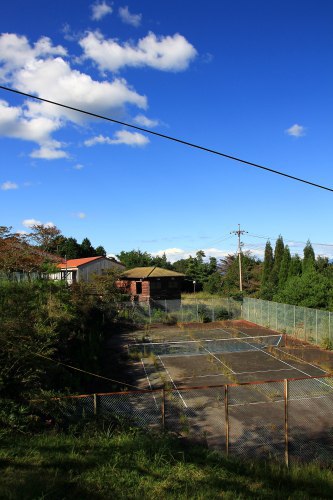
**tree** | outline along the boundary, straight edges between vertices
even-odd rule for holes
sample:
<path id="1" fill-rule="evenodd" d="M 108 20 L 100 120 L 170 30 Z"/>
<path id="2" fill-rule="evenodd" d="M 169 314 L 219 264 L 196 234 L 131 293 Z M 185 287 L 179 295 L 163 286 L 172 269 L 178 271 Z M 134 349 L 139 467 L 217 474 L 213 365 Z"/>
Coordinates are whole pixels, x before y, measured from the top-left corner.
<path id="1" fill-rule="evenodd" d="M 309 240 L 308 240 L 305 247 L 304 246 L 303 254 L 302 273 L 306 273 L 315 269 L 315 254 L 312 246 Z"/>
<path id="2" fill-rule="evenodd" d="M 289 269 L 291 260 L 291 256 L 290 251 L 288 245 L 286 245 L 284 249 L 283 257 L 282 260 L 279 273 L 279 289 L 283 288 L 288 278 L 289 273 Z"/>
<path id="3" fill-rule="evenodd" d="M 97 246 L 95 250 L 96 256 L 102 256 L 106 257 L 106 251 L 103 246 Z"/>
<path id="4" fill-rule="evenodd" d="M 274 262 L 271 275 L 272 284 L 276 289 L 278 286 L 280 269 L 284 253 L 284 244 L 283 239 L 281 235 L 279 235 L 278 240 L 277 238 L 274 253 Z"/>
<path id="5" fill-rule="evenodd" d="M 222 272 L 222 292 L 229 296 L 239 296 L 239 260 L 237 254 L 231 255 L 229 254 L 221 260 L 219 268 Z M 247 295 L 254 295 L 258 292 L 260 285 L 261 264 L 256 258 L 252 256 L 250 252 L 241 253 L 241 260 L 243 280 L 243 293 Z"/>
<path id="6" fill-rule="evenodd" d="M 97 256 L 96 255 L 96 252 L 89 239 L 88 238 L 84 238 L 80 246 L 80 257 L 84 258 Z"/>
<path id="7" fill-rule="evenodd" d="M 298 276 L 302 274 L 302 263 L 300 258 L 298 254 L 295 254 L 295 255 L 291 257 L 291 261 L 290 261 L 288 273 L 288 277 Z"/>
<path id="8" fill-rule="evenodd" d="M 62 237 L 61 239 L 60 237 L 57 247 L 57 252 L 61 257 L 69 259 L 76 259 L 80 257 L 81 253 L 81 247 L 80 245 L 75 238 L 71 237 L 67 238 L 66 237 Z"/>
<path id="9" fill-rule="evenodd" d="M 328 278 L 318 273 L 314 269 L 308 271 L 300 276 L 294 276 L 288 279 L 283 289 L 278 292 L 274 297 L 274 300 L 280 302 L 295 305 L 313 308 L 320 308 L 327 309 L 332 302 L 333 294 L 333 290 L 332 281 Z"/>
<path id="10" fill-rule="evenodd" d="M 264 257 L 263 267 L 261 280 L 260 291 L 260 297 L 265 300 L 271 300 L 273 293 L 272 272 L 274 263 L 273 250 L 270 241 L 266 242 Z"/>
<path id="11" fill-rule="evenodd" d="M 32 233 L 29 235 L 31 240 L 35 242 L 39 248 L 45 252 L 50 253 L 57 253 L 57 240 L 61 234 L 61 231 L 55 226 L 51 226 L 40 224 L 36 224 L 32 226 Z"/>
<path id="12" fill-rule="evenodd" d="M 152 257 L 149 253 L 138 250 L 134 250 L 128 251 L 122 251 L 116 256 L 121 263 L 128 269 L 132 269 L 136 267 L 146 267 L 152 265 Z"/>

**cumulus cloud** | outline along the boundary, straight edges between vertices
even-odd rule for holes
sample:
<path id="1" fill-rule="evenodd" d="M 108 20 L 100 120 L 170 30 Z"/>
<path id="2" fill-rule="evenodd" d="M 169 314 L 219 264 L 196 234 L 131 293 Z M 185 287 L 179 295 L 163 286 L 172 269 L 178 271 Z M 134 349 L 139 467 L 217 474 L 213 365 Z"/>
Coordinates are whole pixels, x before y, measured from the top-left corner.
<path id="1" fill-rule="evenodd" d="M 153 128 L 159 125 L 159 120 L 155 119 L 151 119 L 145 116 L 146 115 L 139 114 L 134 117 L 133 121 L 139 125 L 146 127 Z"/>
<path id="2" fill-rule="evenodd" d="M 111 81 L 98 81 L 91 78 L 88 74 L 72 69 L 69 63 L 65 58 L 66 50 L 61 46 L 53 46 L 49 38 L 42 37 L 33 45 L 23 36 L 5 33 L 0 36 L 0 80 L 10 84 L 19 90 L 66 104 L 100 114 L 109 113 L 118 113 L 129 104 L 136 106 L 141 109 L 147 109 L 147 97 L 139 94 L 122 78 L 116 78 Z M 10 106 L 3 99 L 0 103 L 0 135 L 36 142 L 40 148 L 33 151 L 31 157 L 42 159 L 56 159 L 69 157 L 67 153 L 61 149 L 64 145 L 52 138 L 52 134 L 71 122 L 81 125 L 88 119 L 78 113 L 46 103 L 26 100 L 21 107 Z"/>
<path id="3" fill-rule="evenodd" d="M 98 21 L 107 15 L 112 13 L 113 11 L 112 7 L 109 5 L 104 1 L 99 1 L 101 2 L 96 2 L 91 6 L 92 12 L 92 16 L 91 16 L 93 20 Z"/>
<path id="4" fill-rule="evenodd" d="M 174 72 L 186 70 L 192 60 L 196 57 L 197 53 L 196 49 L 182 35 L 178 34 L 171 36 L 157 36 L 151 32 L 145 37 L 140 39 L 136 45 L 129 42 L 121 44 L 115 39 L 105 39 L 99 31 L 89 32 L 79 42 L 84 52 L 86 58 L 92 59 L 98 66 L 101 70 L 118 71 L 119 69 L 127 66 L 132 67 L 142 67 L 146 66 L 163 71 L 172 71 Z"/>
<path id="5" fill-rule="evenodd" d="M 142 14 L 131 14 L 129 11 L 128 6 L 124 6 L 126 7 L 120 7 L 118 11 L 121 19 L 124 23 L 137 27 L 141 24 L 142 16 Z"/>
<path id="6" fill-rule="evenodd" d="M 8 190 L 13 190 L 18 189 L 18 185 L 16 183 L 9 181 L 7 181 L 1 184 L 1 190 L 7 191 Z"/>
<path id="7" fill-rule="evenodd" d="M 25 219 L 22 221 L 22 225 L 25 227 L 30 228 L 35 225 L 40 225 L 42 224 L 46 227 L 52 228 L 50 227 L 55 227 L 55 225 L 53 222 L 49 222 L 43 223 L 41 221 L 31 218 L 33 219 Z"/>
<path id="8" fill-rule="evenodd" d="M 170 262 L 174 262 L 181 259 L 186 259 L 191 256 L 195 256 L 198 249 L 190 250 L 190 251 L 179 248 L 166 248 L 168 249 L 160 250 L 157 252 L 150 252 L 156 256 L 163 256 L 164 253 Z M 210 248 L 202 249 L 199 250 L 203 250 L 207 258 L 212 257 L 216 257 L 217 259 L 225 257 L 230 252 L 221 250 L 216 248 Z"/>
<path id="9" fill-rule="evenodd" d="M 93 146 L 97 144 L 102 144 L 117 145 L 124 144 L 130 146 L 136 147 L 140 147 L 144 146 L 149 143 L 149 139 L 141 133 L 135 132 L 130 132 L 126 130 L 120 130 L 115 133 L 113 138 L 107 137 L 102 135 L 96 136 L 92 138 L 85 141 L 84 144 L 89 147 Z"/>
<path id="10" fill-rule="evenodd" d="M 306 130 L 304 126 L 296 124 L 294 124 L 289 128 L 285 130 L 285 133 L 291 136 L 298 137 L 304 136 L 306 134 Z"/>

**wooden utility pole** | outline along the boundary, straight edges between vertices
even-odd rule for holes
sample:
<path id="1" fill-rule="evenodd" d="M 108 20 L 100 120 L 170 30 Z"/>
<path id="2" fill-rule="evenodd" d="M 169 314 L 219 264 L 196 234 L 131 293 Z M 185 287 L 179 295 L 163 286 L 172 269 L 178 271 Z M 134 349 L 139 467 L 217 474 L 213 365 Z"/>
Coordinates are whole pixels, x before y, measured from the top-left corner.
<path id="1" fill-rule="evenodd" d="M 236 234 L 238 237 L 238 248 L 239 268 L 239 285 L 240 291 L 241 293 L 243 289 L 242 284 L 242 274 L 241 255 L 241 245 L 240 236 L 243 234 L 247 233 L 247 231 L 243 230 L 240 229 L 240 224 L 238 224 L 238 229 L 239 230 L 230 232 L 230 234 Z"/>

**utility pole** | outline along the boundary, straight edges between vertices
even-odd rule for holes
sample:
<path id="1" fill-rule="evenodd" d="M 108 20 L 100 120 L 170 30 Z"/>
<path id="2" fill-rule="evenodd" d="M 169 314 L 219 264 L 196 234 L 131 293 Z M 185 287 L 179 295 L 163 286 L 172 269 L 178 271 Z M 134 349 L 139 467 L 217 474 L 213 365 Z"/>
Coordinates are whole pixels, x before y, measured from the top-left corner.
<path id="1" fill-rule="evenodd" d="M 241 293 L 243 289 L 242 286 L 242 274 L 241 255 L 241 245 L 240 236 L 248 232 L 240 229 L 240 224 L 238 224 L 238 229 L 239 230 L 230 232 L 230 234 L 236 234 L 238 237 L 238 248 L 239 268 L 239 288 Z"/>

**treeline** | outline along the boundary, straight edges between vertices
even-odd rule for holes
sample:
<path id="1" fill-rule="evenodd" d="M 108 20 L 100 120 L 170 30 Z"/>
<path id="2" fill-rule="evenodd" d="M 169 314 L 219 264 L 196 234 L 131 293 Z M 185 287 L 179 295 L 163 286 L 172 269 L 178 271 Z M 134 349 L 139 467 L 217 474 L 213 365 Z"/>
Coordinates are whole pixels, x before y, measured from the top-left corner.
<path id="1" fill-rule="evenodd" d="M 303 259 L 297 254 L 291 256 L 289 246 L 284 244 L 282 236 L 277 239 L 274 251 L 269 241 L 266 244 L 259 294 L 259 298 L 300 306 L 333 310 L 333 267 L 328 258 L 320 256 L 316 256 L 309 240 L 303 250 Z"/>
<path id="2" fill-rule="evenodd" d="M 205 290 L 206 292 L 239 298 L 246 296 L 307 307 L 333 310 L 333 266 L 327 257 L 316 256 L 309 240 L 304 247 L 302 258 L 297 254 L 291 255 L 288 245 L 284 244 L 283 237 L 279 236 L 273 249 L 271 243 L 267 240 L 263 262 L 248 251 L 241 254 L 243 294 L 239 293 L 239 260 L 237 254 L 230 254 L 218 260 L 212 256 L 207 260 L 204 251 L 198 251 L 196 255 L 172 263 L 168 262 L 165 255 L 161 257 L 155 257 L 146 252 L 133 250 L 129 252 L 121 252 L 117 257 L 128 268 L 155 265 L 180 272 L 186 275 L 185 290 L 194 291 L 193 281 L 195 281 L 195 291 Z"/>
<path id="3" fill-rule="evenodd" d="M 4 226 L 0 226 L 0 273 L 6 275 L 19 271 L 26 273 L 35 273 L 39 274 L 49 272 L 53 266 L 65 258 L 70 259 L 98 256 L 106 256 L 106 250 L 101 246 L 93 247 L 89 239 L 85 237 L 80 244 L 75 238 L 63 236 L 58 228 L 54 226 L 51 227 L 40 224 L 35 224 L 29 233 L 19 233 L 13 232 L 11 227 Z"/>

